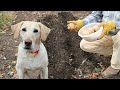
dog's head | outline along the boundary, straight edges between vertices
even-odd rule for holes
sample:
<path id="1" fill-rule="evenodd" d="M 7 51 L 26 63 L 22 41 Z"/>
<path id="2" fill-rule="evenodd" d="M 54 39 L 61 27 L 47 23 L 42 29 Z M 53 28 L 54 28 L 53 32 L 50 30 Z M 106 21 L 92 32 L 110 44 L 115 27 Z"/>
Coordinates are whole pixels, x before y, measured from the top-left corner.
<path id="1" fill-rule="evenodd" d="M 47 37 L 49 34 L 51 30 L 47 27 L 41 23 L 39 22 L 25 21 L 23 21 L 21 22 L 11 26 L 11 28 L 14 34 L 14 38 L 18 38 L 20 35 L 20 40 L 24 49 L 28 50 L 32 50 L 33 49 L 34 50 L 39 48 L 41 41 L 41 40 L 44 41 L 48 38 Z"/>

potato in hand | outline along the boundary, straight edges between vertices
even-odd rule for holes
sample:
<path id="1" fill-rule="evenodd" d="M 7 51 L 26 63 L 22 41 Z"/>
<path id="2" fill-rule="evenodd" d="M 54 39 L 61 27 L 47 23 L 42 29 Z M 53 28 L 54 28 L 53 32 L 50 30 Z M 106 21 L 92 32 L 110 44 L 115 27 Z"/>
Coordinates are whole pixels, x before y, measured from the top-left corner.
<path id="1" fill-rule="evenodd" d="M 100 26 L 94 26 L 90 28 L 88 28 L 80 33 L 83 35 L 88 35 L 93 33 L 99 30 L 100 28 Z"/>
<path id="2" fill-rule="evenodd" d="M 85 30 L 80 33 L 83 35 L 89 35 L 90 33 L 86 30 Z"/>
<path id="3" fill-rule="evenodd" d="M 100 26 L 93 26 L 93 28 L 95 32 L 100 29 Z"/>
<path id="4" fill-rule="evenodd" d="M 76 26 L 72 23 L 71 23 L 67 25 L 67 27 L 69 30 L 73 30 L 75 27 Z"/>

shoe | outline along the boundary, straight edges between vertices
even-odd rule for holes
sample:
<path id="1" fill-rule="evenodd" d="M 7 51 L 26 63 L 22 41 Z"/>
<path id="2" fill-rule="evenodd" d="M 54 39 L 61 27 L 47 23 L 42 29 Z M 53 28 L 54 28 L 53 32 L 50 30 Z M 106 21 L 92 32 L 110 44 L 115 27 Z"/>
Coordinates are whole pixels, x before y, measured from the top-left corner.
<path id="1" fill-rule="evenodd" d="M 120 70 L 118 69 L 114 69 L 110 66 L 103 72 L 102 73 L 102 77 L 106 78 L 111 77 L 117 74 Z"/>

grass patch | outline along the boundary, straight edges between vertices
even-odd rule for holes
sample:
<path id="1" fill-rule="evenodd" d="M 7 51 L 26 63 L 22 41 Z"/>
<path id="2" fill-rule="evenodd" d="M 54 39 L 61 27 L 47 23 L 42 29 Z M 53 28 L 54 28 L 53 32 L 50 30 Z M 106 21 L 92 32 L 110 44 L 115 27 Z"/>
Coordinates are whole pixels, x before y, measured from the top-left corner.
<path id="1" fill-rule="evenodd" d="M 10 25 L 14 20 L 16 16 L 15 12 L 5 11 L 1 12 L 0 13 L 0 31 L 1 33 L 4 29 L 5 30 L 6 27 L 10 26 Z"/>

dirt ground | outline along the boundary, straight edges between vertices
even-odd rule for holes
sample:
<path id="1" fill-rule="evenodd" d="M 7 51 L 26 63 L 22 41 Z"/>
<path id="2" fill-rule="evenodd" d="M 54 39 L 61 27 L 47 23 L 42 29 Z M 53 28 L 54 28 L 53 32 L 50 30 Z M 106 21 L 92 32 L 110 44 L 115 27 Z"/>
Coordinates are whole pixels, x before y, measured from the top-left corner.
<path id="1" fill-rule="evenodd" d="M 78 36 L 77 32 L 71 32 L 67 30 L 66 25 L 66 21 L 70 20 L 74 20 L 78 18 L 78 17 L 81 19 L 88 15 L 91 12 L 85 11 L 68 11 L 64 12 L 58 11 L 16 11 L 17 15 L 17 16 L 13 24 L 24 20 L 37 21 L 41 22 L 47 26 L 52 30 L 47 39 L 45 42 L 43 42 L 46 48 L 48 53 L 49 63 L 49 79 L 102 79 L 100 73 L 110 65 L 110 62 L 111 56 L 109 57 L 99 56 L 95 54 L 85 52 L 80 49 L 79 44 L 81 40 L 82 39 Z M 0 36 L 0 78 L 5 79 L 13 79 L 14 77 L 15 72 L 16 72 L 14 67 L 16 63 L 16 59 L 17 47 L 19 43 L 19 42 L 14 40 L 13 35 L 9 27 L 6 31 L 6 32 L 1 35 Z M 119 72 L 116 76 L 107 79 L 120 79 Z"/>

